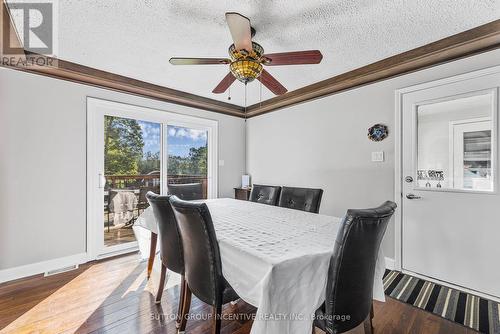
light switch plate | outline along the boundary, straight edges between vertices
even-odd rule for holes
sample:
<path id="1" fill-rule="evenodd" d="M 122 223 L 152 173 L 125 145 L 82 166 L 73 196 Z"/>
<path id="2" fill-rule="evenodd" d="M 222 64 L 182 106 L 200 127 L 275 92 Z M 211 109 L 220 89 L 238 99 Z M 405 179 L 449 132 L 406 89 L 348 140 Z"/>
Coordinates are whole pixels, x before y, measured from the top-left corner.
<path id="1" fill-rule="evenodd" d="M 384 152 L 382 151 L 378 152 L 372 152 L 372 162 L 383 162 L 384 160 Z"/>
<path id="2" fill-rule="evenodd" d="M 219 166 L 221 167 L 225 165 L 225 161 L 223 160 L 219 160 Z"/>

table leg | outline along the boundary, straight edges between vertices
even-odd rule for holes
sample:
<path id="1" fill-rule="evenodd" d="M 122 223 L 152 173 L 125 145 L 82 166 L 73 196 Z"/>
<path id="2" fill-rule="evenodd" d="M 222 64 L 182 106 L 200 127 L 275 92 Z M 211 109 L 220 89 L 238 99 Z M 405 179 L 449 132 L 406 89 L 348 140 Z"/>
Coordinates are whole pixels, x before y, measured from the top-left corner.
<path id="1" fill-rule="evenodd" d="M 150 278 L 153 266 L 156 253 L 157 237 L 158 237 L 156 233 L 152 232 L 151 233 L 150 253 L 150 255 L 149 256 L 147 270 L 147 276 L 148 280 Z"/>

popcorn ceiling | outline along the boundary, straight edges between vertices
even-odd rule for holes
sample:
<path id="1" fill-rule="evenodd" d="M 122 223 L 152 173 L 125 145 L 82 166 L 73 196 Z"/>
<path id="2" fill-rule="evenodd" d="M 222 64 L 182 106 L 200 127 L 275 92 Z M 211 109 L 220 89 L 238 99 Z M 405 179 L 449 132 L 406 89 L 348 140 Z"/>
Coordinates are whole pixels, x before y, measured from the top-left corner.
<path id="1" fill-rule="evenodd" d="M 168 87 L 220 100 L 227 101 L 227 94 L 220 95 L 212 94 L 212 90 L 228 72 L 228 66 L 172 66 L 167 62 L 171 56 L 192 57 L 226 57 L 231 38 L 223 14 L 228 11 L 236 11 L 250 18 L 257 31 L 255 41 L 262 45 L 267 53 L 315 49 L 320 49 L 325 57 L 320 65 L 285 66 L 268 68 L 269 72 L 279 80 L 290 91 L 379 60 L 489 22 L 500 18 L 500 0 L 406 0 L 367 0 L 363 1 L 343 0 L 220 1 L 140 0 L 59 0 L 59 58 Z M 231 87 L 232 98 L 231 103 L 244 105 L 244 86 L 236 81 Z M 253 82 L 248 85 L 248 104 L 258 103 L 259 99 L 260 82 Z M 263 99 L 272 98 L 273 94 L 263 87 Z"/>

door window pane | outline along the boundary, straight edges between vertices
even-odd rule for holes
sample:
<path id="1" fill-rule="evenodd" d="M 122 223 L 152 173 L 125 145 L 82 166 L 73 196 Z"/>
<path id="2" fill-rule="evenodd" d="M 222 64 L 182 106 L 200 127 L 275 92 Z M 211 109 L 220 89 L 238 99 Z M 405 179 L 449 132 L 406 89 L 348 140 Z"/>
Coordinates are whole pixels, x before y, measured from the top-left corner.
<path id="1" fill-rule="evenodd" d="M 492 160 L 494 149 L 493 137 L 492 96 L 488 94 L 465 97 L 437 103 L 422 105 L 417 108 L 417 186 L 434 190 L 451 189 L 479 191 L 493 191 L 494 187 L 493 179 Z"/>
<path id="2" fill-rule="evenodd" d="M 111 246 L 135 241 L 132 227 L 139 214 L 143 212 L 149 205 L 145 196 L 148 191 L 160 192 L 160 168 L 161 124 L 148 122 L 139 120 L 109 116 L 105 116 L 104 139 L 104 162 L 106 182 L 104 192 L 104 234 L 105 246 Z"/>
<path id="3" fill-rule="evenodd" d="M 168 156 L 168 174 L 167 179 L 169 188 L 168 193 L 183 197 L 187 192 L 191 194 L 184 199 L 207 199 L 207 190 L 208 142 L 208 131 L 172 125 L 168 125 L 167 130 Z"/>
<path id="4" fill-rule="evenodd" d="M 491 167 L 491 158 L 492 148 L 491 142 L 492 138 L 490 129 L 483 131 L 476 131 L 466 132 L 463 134 L 464 159 L 463 168 L 463 188 L 474 190 L 491 190 L 491 182 L 492 178 Z"/>

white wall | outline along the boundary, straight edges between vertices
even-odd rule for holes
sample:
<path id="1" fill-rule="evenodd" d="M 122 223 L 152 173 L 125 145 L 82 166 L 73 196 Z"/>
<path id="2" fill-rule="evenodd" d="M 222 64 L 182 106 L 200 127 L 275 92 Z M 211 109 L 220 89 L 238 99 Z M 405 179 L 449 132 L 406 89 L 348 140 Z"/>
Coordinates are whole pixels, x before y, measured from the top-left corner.
<path id="1" fill-rule="evenodd" d="M 388 199 L 394 200 L 394 163 L 395 90 L 416 84 L 500 64 L 500 49 L 490 52 L 355 89 L 260 116 L 252 118 L 247 122 L 247 171 L 252 177 L 253 183 L 259 183 L 311 187 L 320 187 L 325 190 L 320 213 L 342 216 L 348 208 L 359 208 L 375 206 Z M 367 128 L 376 123 L 386 123 L 389 127 L 390 135 L 386 140 L 377 143 L 367 140 Z M 394 226 L 393 221 L 387 231 L 383 246 L 386 256 L 394 259 Z M 386 161 L 378 164 L 370 161 L 372 151 L 385 151 Z"/>
<path id="2" fill-rule="evenodd" d="M 171 104 L 49 78 L 0 68 L 0 270 L 79 254 L 86 251 L 86 98 L 89 96 L 218 120 L 219 124 L 219 159 L 225 160 L 225 165 L 219 168 L 219 196 L 233 197 L 233 187 L 240 185 L 242 174 L 245 170 L 245 123 L 242 119 Z"/>
<path id="3" fill-rule="evenodd" d="M 44 77 L 4 69 L 0 69 L 0 270 L 61 258 L 85 252 L 86 230 L 86 97 L 90 96 L 219 120 L 219 159 L 225 160 L 225 165 L 219 168 L 219 196 L 233 197 L 232 187 L 240 185 L 241 175 L 245 170 L 245 122 L 241 119 Z M 366 129 L 375 123 L 385 123 L 394 131 L 394 89 L 499 64 L 500 50 L 491 52 L 320 99 L 250 119 L 247 124 L 247 171 L 253 176 L 253 182 L 325 188 L 321 212 L 341 216 L 347 208 L 374 206 L 386 199 L 394 199 L 394 135 L 380 143 L 370 142 L 366 137 Z M 394 257 L 394 230 L 392 224 L 387 232 L 384 248 L 387 256 Z M 382 163 L 370 163 L 371 151 L 382 151 L 386 152 L 386 161 Z"/>

